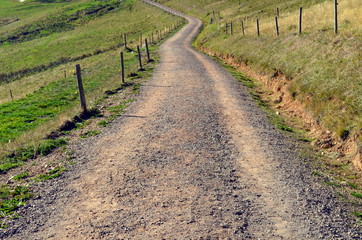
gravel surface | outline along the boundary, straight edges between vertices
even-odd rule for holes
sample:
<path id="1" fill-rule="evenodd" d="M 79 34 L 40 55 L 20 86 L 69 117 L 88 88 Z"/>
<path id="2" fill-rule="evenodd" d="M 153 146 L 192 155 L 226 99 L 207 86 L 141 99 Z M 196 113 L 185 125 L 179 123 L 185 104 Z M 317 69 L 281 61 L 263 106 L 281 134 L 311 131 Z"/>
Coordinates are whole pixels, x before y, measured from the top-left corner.
<path id="1" fill-rule="evenodd" d="M 39 197 L 30 201 L 20 212 L 23 217 L 15 221 L 13 226 L 0 232 L 1 239 L 362 239 L 361 230 L 351 216 L 347 205 L 338 200 L 332 190 L 313 177 L 307 160 L 302 158 L 296 143 L 278 131 L 269 123 L 265 113 L 258 108 L 245 89 L 226 71 L 208 57 L 191 48 L 191 41 L 202 25 L 201 21 L 187 16 L 189 24 L 162 45 L 160 50 L 161 60 L 152 78 L 143 87 L 139 99 L 131 105 L 124 116 L 114 122 L 106 131 L 95 137 L 81 140 L 71 145 L 78 162 L 60 178 L 41 183 L 34 187 L 39 193 Z"/>

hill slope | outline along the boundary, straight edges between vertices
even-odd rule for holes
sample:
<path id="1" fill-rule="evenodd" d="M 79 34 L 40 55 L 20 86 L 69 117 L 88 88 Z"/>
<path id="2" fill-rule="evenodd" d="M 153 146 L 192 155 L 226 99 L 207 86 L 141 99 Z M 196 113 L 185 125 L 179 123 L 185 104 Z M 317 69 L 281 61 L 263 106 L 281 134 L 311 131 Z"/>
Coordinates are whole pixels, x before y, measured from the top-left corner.
<path id="1" fill-rule="evenodd" d="M 210 0 L 198 1 L 182 0 L 158 1 L 203 19 L 206 26 L 196 42 L 197 46 L 212 54 L 218 55 L 238 67 L 243 67 L 243 71 L 248 71 L 248 67 L 252 66 L 253 72 L 250 76 L 261 76 L 264 87 L 265 95 L 269 95 L 269 101 L 281 112 L 292 112 L 291 115 L 298 115 L 297 119 L 304 118 L 304 127 L 311 139 L 318 138 L 313 144 L 339 152 L 335 161 L 346 156 L 344 164 L 353 162 L 356 167 L 362 169 L 362 81 L 361 74 L 362 70 L 361 55 L 362 34 L 361 3 L 357 0 L 341 1 L 338 6 L 339 12 L 339 33 L 334 35 L 333 1 L 288 1 L 284 0 L 274 1 L 222 1 Z M 299 7 L 303 7 L 302 34 L 298 34 L 299 14 Z M 275 17 L 278 9 L 279 16 L 278 20 L 279 30 L 279 37 L 275 31 Z M 259 20 L 260 37 L 256 33 L 256 19 Z M 233 33 L 231 34 L 231 21 L 233 25 Z M 244 35 L 241 29 L 244 24 Z"/>

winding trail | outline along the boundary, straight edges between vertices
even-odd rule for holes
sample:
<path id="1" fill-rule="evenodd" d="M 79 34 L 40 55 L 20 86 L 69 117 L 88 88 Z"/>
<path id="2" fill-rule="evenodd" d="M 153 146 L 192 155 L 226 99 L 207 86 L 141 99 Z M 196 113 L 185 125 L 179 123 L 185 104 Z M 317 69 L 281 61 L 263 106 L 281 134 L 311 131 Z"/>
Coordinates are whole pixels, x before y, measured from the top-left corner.
<path id="1" fill-rule="evenodd" d="M 152 77 L 143 88 L 140 98 L 130 107 L 125 116 L 121 117 L 104 132 L 92 139 L 83 140 L 73 147 L 79 163 L 56 183 L 45 183 L 40 198 L 31 201 L 32 207 L 25 210 L 31 213 L 25 217 L 26 224 L 20 224 L 4 235 L 5 239 L 201 239 L 361 239 L 362 234 L 354 221 L 350 218 L 346 208 L 328 187 L 321 184 L 312 176 L 306 160 L 301 157 L 296 143 L 275 129 L 268 121 L 267 117 L 255 104 L 245 89 L 225 70 L 207 56 L 195 51 L 190 44 L 202 26 L 202 21 L 171 10 L 176 14 L 184 16 L 189 22 L 186 26 L 163 44 L 160 49 L 161 61 Z M 156 3 L 145 1 L 161 7 Z"/>

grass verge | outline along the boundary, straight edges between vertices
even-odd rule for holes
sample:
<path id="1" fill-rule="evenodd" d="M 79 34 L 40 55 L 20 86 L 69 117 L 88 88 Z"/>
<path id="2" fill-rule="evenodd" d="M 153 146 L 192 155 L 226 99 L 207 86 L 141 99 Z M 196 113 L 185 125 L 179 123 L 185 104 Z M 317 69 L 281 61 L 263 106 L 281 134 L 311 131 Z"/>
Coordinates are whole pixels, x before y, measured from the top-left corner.
<path id="1" fill-rule="evenodd" d="M 213 0 L 192 1 L 188 0 L 162 0 L 161 2 L 202 19 L 206 25 L 194 44 L 199 48 L 207 49 L 220 56 L 231 59 L 243 66 L 251 66 L 258 74 L 268 76 L 270 82 L 278 82 L 280 74 L 285 76 L 286 82 L 279 82 L 292 97 L 294 102 L 303 107 L 305 113 L 312 118 L 315 123 L 311 132 L 319 132 L 313 138 L 319 138 L 323 142 L 330 141 L 326 144 L 320 144 L 330 148 L 335 147 L 330 151 L 337 151 L 346 156 L 346 161 L 353 162 L 356 167 L 362 169 L 362 98 L 361 71 L 362 67 L 361 52 L 362 35 L 359 14 L 361 6 L 357 0 L 348 0 L 339 4 L 339 33 L 334 35 L 333 24 L 333 1 L 307 1 L 295 0 L 291 1 L 281 0 L 271 2 L 264 0 L 256 2 L 234 0 L 225 2 Z M 299 7 L 303 7 L 304 18 L 302 34 L 298 34 Z M 275 17 L 277 7 L 279 11 L 279 37 L 275 33 Z M 225 33 L 225 24 L 233 22 L 233 34 L 230 33 L 230 26 Z M 256 33 L 256 21 L 258 17 L 260 25 L 260 37 Z M 242 31 L 241 20 L 244 26 L 244 35 Z M 288 100 L 282 99 L 284 104 Z"/>

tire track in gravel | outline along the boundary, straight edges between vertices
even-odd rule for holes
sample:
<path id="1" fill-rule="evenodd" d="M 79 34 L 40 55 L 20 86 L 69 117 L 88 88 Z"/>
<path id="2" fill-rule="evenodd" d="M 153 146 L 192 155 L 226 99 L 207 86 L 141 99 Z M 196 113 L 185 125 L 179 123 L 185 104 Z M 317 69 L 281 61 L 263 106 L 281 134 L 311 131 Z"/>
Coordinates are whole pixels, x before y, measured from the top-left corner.
<path id="1" fill-rule="evenodd" d="M 317 183 L 311 175 L 311 171 L 299 156 L 296 144 L 269 125 L 266 115 L 255 104 L 244 87 L 240 86 L 230 74 L 206 56 L 191 49 L 191 41 L 202 26 L 201 21 L 172 11 L 177 14 L 186 17 L 189 23 L 160 47 L 161 61 L 152 78 L 142 89 L 140 98 L 127 111 L 126 115 L 120 118 L 103 133 L 92 139 L 86 139 L 72 145 L 79 163 L 57 180 L 42 183 L 38 186 L 40 197 L 31 201 L 28 207 L 23 209 L 18 223 L 0 235 L 4 239 L 224 239 L 361 239 L 361 233 L 355 221 L 348 216 L 348 208 L 337 200 L 330 189 Z M 161 7 L 156 3 L 145 1 Z"/>

